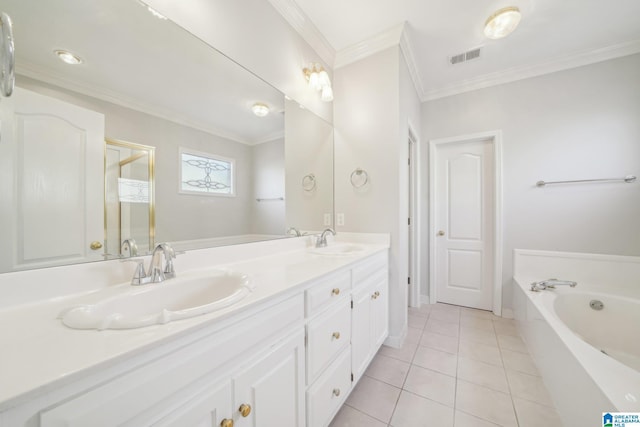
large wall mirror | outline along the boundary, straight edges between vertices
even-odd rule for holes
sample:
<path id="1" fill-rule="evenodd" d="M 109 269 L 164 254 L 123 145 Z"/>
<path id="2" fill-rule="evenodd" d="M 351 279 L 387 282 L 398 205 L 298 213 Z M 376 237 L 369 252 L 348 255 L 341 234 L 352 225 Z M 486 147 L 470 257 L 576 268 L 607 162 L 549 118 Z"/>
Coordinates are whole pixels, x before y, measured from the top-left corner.
<path id="1" fill-rule="evenodd" d="M 49 2 L 38 0 L 3 0 L 0 9 L 12 18 L 16 55 L 16 89 L 12 97 L 0 99 L 0 272 L 101 260 L 131 254 L 131 248 L 122 244 L 129 239 L 137 242 L 139 255 L 147 252 L 155 243 L 167 241 L 184 250 L 286 237 L 290 227 L 309 233 L 330 225 L 333 211 L 333 133 L 332 126 L 194 36 L 136 0 L 64 0 Z"/>

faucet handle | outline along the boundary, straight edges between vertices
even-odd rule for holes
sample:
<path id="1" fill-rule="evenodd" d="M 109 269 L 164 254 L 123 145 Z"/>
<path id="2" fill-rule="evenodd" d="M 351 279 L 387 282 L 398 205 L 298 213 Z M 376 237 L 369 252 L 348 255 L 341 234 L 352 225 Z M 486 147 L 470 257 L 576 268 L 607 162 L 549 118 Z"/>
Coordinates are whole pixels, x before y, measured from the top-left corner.
<path id="1" fill-rule="evenodd" d="M 146 284 L 149 278 L 145 272 L 144 263 L 144 259 L 140 258 L 130 258 L 126 259 L 123 259 L 119 262 L 133 262 L 137 263 L 136 270 L 135 268 L 134 274 L 131 281 L 131 285 L 137 286 L 138 285 Z"/>

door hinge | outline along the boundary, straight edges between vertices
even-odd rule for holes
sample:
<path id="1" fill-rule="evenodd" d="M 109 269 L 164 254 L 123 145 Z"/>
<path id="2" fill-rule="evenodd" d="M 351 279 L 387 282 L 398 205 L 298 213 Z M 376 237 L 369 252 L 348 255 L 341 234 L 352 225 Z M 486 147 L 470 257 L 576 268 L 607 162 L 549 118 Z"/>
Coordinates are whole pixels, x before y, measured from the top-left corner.
<path id="1" fill-rule="evenodd" d="M 352 372 L 351 374 L 351 382 L 355 381 L 354 380 L 354 376 Z"/>
<path id="2" fill-rule="evenodd" d="M 308 341 L 308 337 L 306 333 L 305 334 L 304 339 L 304 344 L 306 348 Z"/>
<path id="3" fill-rule="evenodd" d="M 354 305 L 353 300 L 351 300 L 351 309 L 353 309 Z"/>
<path id="4" fill-rule="evenodd" d="M 409 284 L 411 284 L 411 279 L 412 278 L 408 277 L 407 282 Z"/>
<path id="5" fill-rule="evenodd" d="M 408 225 L 411 225 L 411 218 L 408 218 Z"/>

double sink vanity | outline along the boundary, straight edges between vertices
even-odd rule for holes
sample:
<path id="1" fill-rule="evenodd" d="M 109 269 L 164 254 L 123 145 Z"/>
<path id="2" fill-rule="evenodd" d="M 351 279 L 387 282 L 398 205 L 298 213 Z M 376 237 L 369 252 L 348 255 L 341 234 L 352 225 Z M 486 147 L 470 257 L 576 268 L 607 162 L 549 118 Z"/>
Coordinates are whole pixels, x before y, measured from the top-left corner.
<path id="1" fill-rule="evenodd" d="M 27 300 L 0 310 L 3 350 L 0 354 L 0 427 L 115 426 L 327 426 L 372 359 L 388 333 L 388 235 L 345 235 L 323 247 L 315 248 L 311 236 L 194 251 L 179 256 L 175 261 L 175 277 L 135 287 L 130 282 L 135 265 L 113 261 L 48 269 L 53 284 L 64 289 L 64 281 L 86 280 L 89 291 L 68 293 L 65 297 Z M 22 282 L 38 281 L 46 270 L 10 273 Z"/>

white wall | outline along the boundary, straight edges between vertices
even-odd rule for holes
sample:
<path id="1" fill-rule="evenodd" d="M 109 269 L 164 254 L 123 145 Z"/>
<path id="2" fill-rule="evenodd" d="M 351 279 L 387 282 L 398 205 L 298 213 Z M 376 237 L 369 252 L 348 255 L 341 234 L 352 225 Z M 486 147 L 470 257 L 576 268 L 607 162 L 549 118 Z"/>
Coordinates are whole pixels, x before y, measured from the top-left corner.
<path id="1" fill-rule="evenodd" d="M 409 118 L 418 127 L 419 117 L 419 103 L 400 49 L 396 46 L 335 70 L 334 84 L 336 96 L 334 104 L 335 150 L 335 213 L 345 213 L 345 226 L 337 227 L 337 231 L 362 232 L 382 232 L 391 234 L 390 271 L 390 342 L 397 342 L 405 332 L 407 321 L 407 205 L 408 201 L 407 184 L 408 122 Z M 350 175 L 357 167 L 366 170 L 369 176 L 369 183 L 361 189 L 354 188 L 350 182 Z"/>
<path id="2" fill-rule="evenodd" d="M 640 54 L 626 57 L 427 102 L 422 105 L 422 140 L 425 145 L 428 140 L 499 129 L 503 130 L 504 236 L 503 305 L 509 309 L 511 301 L 512 252 L 514 248 L 629 255 L 640 255 L 640 183 L 628 184 L 621 183 L 564 185 L 535 188 L 536 181 L 621 177 L 629 174 L 640 175 Z M 428 165 L 428 150 L 422 150 L 421 164 Z M 428 230 L 423 228 L 422 245 L 427 248 Z M 423 206 L 423 223 L 428 225 L 427 206 Z M 423 190 L 427 189 L 427 181 L 423 178 Z"/>
<path id="3" fill-rule="evenodd" d="M 332 104 L 320 101 L 320 95 L 309 88 L 301 70 L 312 62 L 322 63 L 320 57 L 286 21 L 267 0 L 143 0 L 149 5 L 187 30 L 261 78 L 291 98 L 297 101 L 328 121 L 332 121 Z M 331 67 L 323 63 L 324 67 L 331 76 Z"/>

